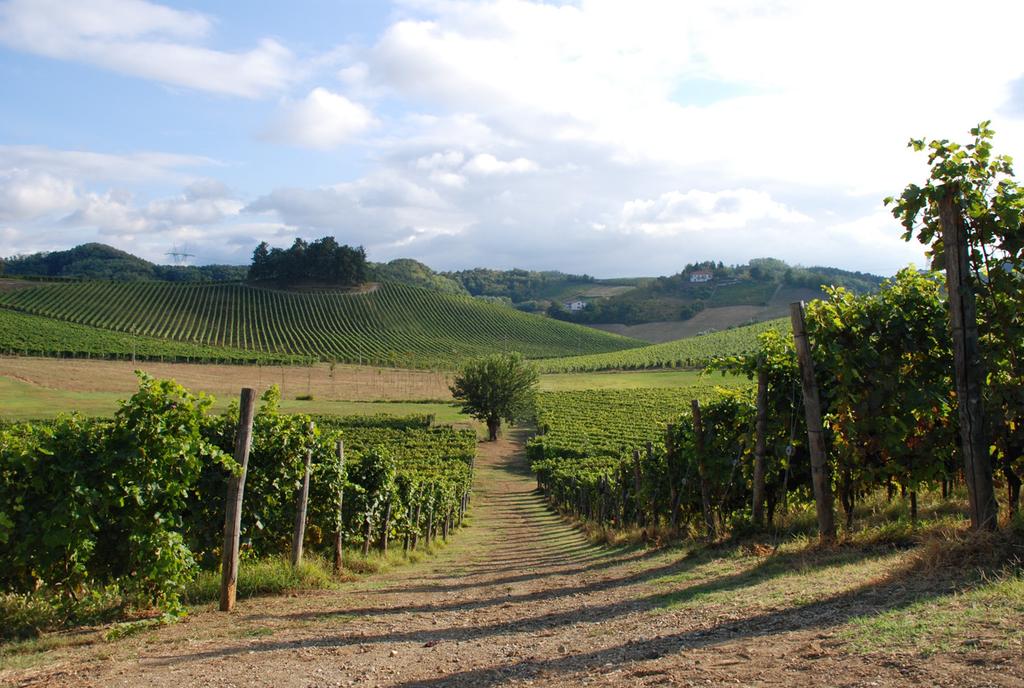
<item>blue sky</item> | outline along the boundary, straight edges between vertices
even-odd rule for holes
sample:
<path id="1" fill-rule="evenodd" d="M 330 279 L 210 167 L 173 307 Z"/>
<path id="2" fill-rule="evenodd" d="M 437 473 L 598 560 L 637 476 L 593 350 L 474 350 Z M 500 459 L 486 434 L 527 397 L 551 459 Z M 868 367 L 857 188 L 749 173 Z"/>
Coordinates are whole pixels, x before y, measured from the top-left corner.
<path id="1" fill-rule="evenodd" d="M 161 3 L 142 0 L 0 0 L 0 256 L 102 241 L 160 262 L 174 246 L 188 246 L 198 262 L 245 263 L 259 240 L 286 246 L 296 235 L 365 245 L 372 260 L 415 257 L 441 270 L 478 266 L 559 269 L 602 276 L 668 274 L 697 259 L 741 262 L 760 256 L 888 274 L 921 258 L 920 247 L 905 243 L 880 199 L 925 176 L 922 158 L 904 148 L 911 135 L 960 139 L 981 119 L 994 119 L 998 149 L 1012 155 L 1024 152 L 1024 66 L 1017 35 L 1024 13 L 1016 3 L 894 2 L 830 3 L 791 0 L 714 2 L 655 0 L 558 3 L 439 0 L 370 1 Z M 959 53 L 937 49 L 936 36 L 977 23 L 984 16 L 985 28 L 956 35 Z M 963 84 L 961 93 L 948 97 L 949 84 Z"/>

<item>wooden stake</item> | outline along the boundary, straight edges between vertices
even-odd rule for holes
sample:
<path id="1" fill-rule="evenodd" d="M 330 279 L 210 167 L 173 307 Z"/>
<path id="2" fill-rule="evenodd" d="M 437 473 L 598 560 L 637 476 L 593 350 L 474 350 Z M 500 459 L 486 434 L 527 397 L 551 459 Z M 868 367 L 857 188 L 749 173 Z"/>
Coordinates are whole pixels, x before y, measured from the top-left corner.
<path id="1" fill-rule="evenodd" d="M 675 446 L 675 425 L 669 423 L 667 427 L 666 440 L 666 457 L 670 482 L 670 522 L 673 532 L 677 532 L 680 517 L 681 487 L 677 454 Z"/>
<path id="2" fill-rule="evenodd" d="M 947 289 L 949 296 L 950 321 L 953 343 L 954 365 L 960 426 L 961 447 L 964 460 L 964 471 L 968 492 L 972 526 L 973 530 L 993 530 L 997 524 L 998 508 L 994 493 L 992 460 L 990 455 L 981 396 L 982 375 L 975 299 L 969 273 L 967 230 L 962 215 L 956 206 L 957 187 L 951 185 L 945 187 L 939 205 L 945 255 Z"/>
<path id="3" fill-rule="evenodd" d="M 380 551 L 386 554 L 388 550 L 390 527 L 390 522 L 392 510 L 392 500 L 389 496 L 385 506 L 385 512 L 381 529 L 380 546 Z"/>
<path id="4" fill-rule="evenodd" d="M 827 466 L 827 457 L 825 449 L 819 391 L 815 376 L 814 366 L 809 342 L 806 331 L 803 302 L 797 302 L 790 305 L 792 327 L 800 368 L 812 474 L 812 485 L 815 497 L 820 539 L 822 543 L 832 543 L 835 539 L 835 530 L 833 500 Z"/>
<path id="5" fill-rule="evenodd" d="M 334 553 L 334 568 L 335 572 L 341 572 L 343 568 L 343 540 L 344 536 L 343 531 L 344 526 L 343 517 L 343 496 L 344 498 L 343 486 L 339 486 L 338 493 L 337 520 L 337 530 L 335 534 Z M 344 472 L 344 444 L 342 440 L 338 440 L 336 446 L 337 455 L 342 472 Z"/>
<path id="6" fill-rule="evenodd" d="M 695 447 L 697 460 L 701 491 L 702 509 L 705 521 L 708 537 L 712 539 L 716 537 L 716 529 L 710 496 L 710 487 L 706 472 L 704 435 L 699 400 L 693 399 L 691 404 L 696 445 Z"/>
<path id="7" fill-rule="evenodd" d="M 767 369 L 763 360 L 759 363 L 758 372 L 756 432 L 753 474 L 753 489 L 752 522 L 755 527 L 763 527 L 764 522 L 765 480 L 766 468 L 765 464 L 768 402 L 767 398 L 768 378 Z"/>
<path id="8" fill-rule="evenodd" d="M 234 461 L 241 466 L 240 475 L 229 477 L 226 504 L 224 538 L 222 550 L 222 578 L 220 594 L 220 611 L 231 612 L 236 602 L 241 516 L 243 499 L 248 460 L 252 441 L 252 428 L 255 409 L 256 394 L 253 388 L 243 388 L 240 395 L 239 420 L 235 438 Z"/>
<path id="9" fill-rule="evenodd" d="M 304 476 L 297 498 L 297 506 L 292 546 L 291 562 L 293 567 L 298 565 L 301 561 L 303 552 L 303 545 L 306 522 L 309 488 L 313 450 L 309 449 L 306 454 Z M 311 436 L 313 435 L 314 425 L 310 422 L 308 429 Z"/>

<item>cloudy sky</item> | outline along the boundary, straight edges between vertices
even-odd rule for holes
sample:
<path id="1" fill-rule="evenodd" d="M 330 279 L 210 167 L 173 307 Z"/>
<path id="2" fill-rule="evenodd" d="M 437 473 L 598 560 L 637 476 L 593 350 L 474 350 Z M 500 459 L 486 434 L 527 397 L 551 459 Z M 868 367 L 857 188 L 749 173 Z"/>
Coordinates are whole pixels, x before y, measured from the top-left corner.
<path id="1" fill-rule="evenodd" d="M 478 266 L 556 269 L 606 276 L 667 274 L 704 258 L 736 263 L 760 256 L 888 274 L 922 257 L 918 246 L 904 243 L 880 199 L 925 176 L 924 160 L 904 146 L 910 136 L 962 139 L 978 120 L 994 119 L 998 150 L 1024 158 L 1024 59 L 1019 40 L 1024 4 L 1007 1 L 724 2 L 623 0 L 565 2 L 422 0 L 209 1 L 159 4 L 140 0 L 0 0 L 0 255 L 65 248 L 86 241 L 102 241 L 162 263 L 173 248 L 186 246 L 197 262 L 246 263 L 259 240 L 286 247 L 294 237 L 336 236 L 341 242 L 364 245 L 373 261 L 412 256 L 442 270 Z"/>

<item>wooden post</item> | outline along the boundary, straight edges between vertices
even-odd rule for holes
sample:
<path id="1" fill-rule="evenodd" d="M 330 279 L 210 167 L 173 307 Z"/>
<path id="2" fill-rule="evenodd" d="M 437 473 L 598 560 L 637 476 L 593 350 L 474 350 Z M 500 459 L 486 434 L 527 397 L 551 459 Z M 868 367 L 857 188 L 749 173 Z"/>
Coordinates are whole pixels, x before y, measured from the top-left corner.
<path id="1" fill-rule="evenodd" d="M 307 512 L 309 488 L 313 450 L 309 449 L 306 453 L 304 474 L 303 481 L 297 496 L 297 506 L 293 536 L 291 559 L 292 567 L 296 566 L 301 562 L 303 551 L 303 545 Z M 308 428 L 311 438 L 314 431 L 314 424 L 310 423 Z"/>
<path id="2" fill-rule="evenodd" d="M 364 516 L 364 536 L 362 548 L 362 553 L 364 557 L 368 556 L 372 537 L 372 523 L 369 515 L 368 514 Z"/>
<path id="3" fill-rule="evenodd" d="M 385 512 L 381 529 L 380 546 L 380 551 L 386 554 L 388 549 L 390 528 L 390 522 L 392 511 L 393 499 L 389 497 L 385 505 Z"/>
<path id="4" fill-rule="evenodd" d="M 764 527 L 764 512 L 766 469 L 765 462 L 766 447 L 768 391 L 768 376 L 765 362 L 761 360 L 758 367 L 758 373 L 756 431 L 753 473 L 753 492 L 752 519 L 754 527 Z"/>
<path id="5" fill-rule="evenodd" d="M 649 493 L 649 516 L 652 534 L 657 530 L 658 520 L 656 492 L 653 488 Z M 653 454 L 654 456 L 653 443 L 647 440 L 646 447 L 646 453 L 648 461 L 649 472 L 653 466 Z"/>
<path id="6" fill-rule="evenodd" d="M 344 498 L 343 486 L 340 486 L 338 492 L 337 521 L 337 530 L 335 534 L 334 553 L 334 569 L 336 573 L 341 572 L 343 568 L 343 540 L 344 536 L 343 531 L 344 527 L 343 516 L 343 496 Z M 344 453 L 344 444 L 342 440 L 338 440 L 336 446 L 336 450 L 340 466 L 343 473 L 345 460 Z"/>
<path id="7" fill-rule="evenodd" d="M 434 536 L 434 506 L 432 503 L 428 511 L 426 534 L 426 542 L 428 546 L 433 542 Z"/>
<path id="8" fill-rule="evenodd" d="M 418 544 L 420 535 L 421 525 L 422 498 L 420 497 L 417 501 L 416 513 L 413 527 L 411 547 L 414 551 Z"/>
<path id="9" fill-rule="evenodd" d="M 645 523 L 643 509 L 643 504 L 641 500 L 642 480 L 641 467 L 640 460 L 641 462 L 640 450 L 636 449 L 633 452 L 634 485 L 635 521 L 637 526 L 644 527 Z"/>
<path id="10" fill-rule="evenodd" d="M 674 533 L 678 528 L 680 512 L 680 498 L 681 486 L 678 481 L 680 476 L 678 474 L 678 457 L 676 453 L 674 438 L 675 434 L 675 427 L 672 423 L 667 426 L 665 446 L 666 450 L 666 459 L 670 484 L 670 524 Z"/>
<path id="11" fill-rule="evenodd" d="M 982 375 L 975 299 L 969 271 L 967 230 L 961 213 L 956 206 L 956 196 L 958 189 L 954 186 L 946 186 L 939 201 L 940 221 L 942 225 L 954 360 L 954 367 L 965 478 L 968 490 L 972 526 L 973 530 L 991 530 L 996 527 L 998 511 L 993 484 L 993 470 L 981 397 Z"/>
<path id="12" fill-rule="evenodd" d="M 815 497 L 820 540 L 825 544 L 835 541 L 835 530 L 833 504 L 824 440 L 819 391 L 815 376 L 814 367 L 810 346 L 806 331 L 803 302 L 797 302 L 790 305 L 792 328 L 800 367 L 812 476 L 812 485 Z"/>
<path id="13" fill-rule="evenodd" d="M 252 428 L 255 408 L 256 394 L 253 388 L 242 388 L 240 398 L 239 421 L 236 433 L 234 451 L 234 461 L 241 466 L 240 475 L 229 477 L 226 504 L 224 538 L 222 550 L 222 578 L 220 594 L 220 610 L 228 612 L 232 611 L 236 601 L 241 515 L 248 460 L 252 441 Z"/>
<path id="14" fill-rule="evenodd" d="M 702 507 L 708 538 L 716 538 L 716 529 L 710 496 L 710 487 L 707 477 L 705 459 L 705 444 L 700 405 L 698 400 L 692 399 L 691 404 L 693 421 L 696 444 L 695 448 L 698 465 L 701 493 Z"/>

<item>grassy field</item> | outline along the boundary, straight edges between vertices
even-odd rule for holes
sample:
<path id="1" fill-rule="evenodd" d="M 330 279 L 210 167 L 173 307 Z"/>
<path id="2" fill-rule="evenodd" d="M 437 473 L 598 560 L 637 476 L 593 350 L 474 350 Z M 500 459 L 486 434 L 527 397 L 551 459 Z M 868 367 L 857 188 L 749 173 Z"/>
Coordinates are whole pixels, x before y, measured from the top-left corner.
<path id="1" fill-rule="evenodd" d="M 60 412 L 75 410 L 87 415 L 108 415 L 116 409 L 118 401 L 131 395 L 138 388 L 134 370 L 141 369 L 155 377 L 175 379 L 189 389 L 206 392 L 216 397 L 218 410 L 236 398 L 241 387 L 250 386 L 261 392 L 276 383 L 282 391 L 283 407 L 288 411 L 331 414 L 382 413 L 401 415 L 412 413 L 434 413 L 440 422 L 466 421 L 450 404 L 449 374 L 444 372 L 340 365 L 288 366 L 260 366 L 153 363 L 23 357 L 0 357 L 0 419 L 28 419 L 52 417 Z M 649 389 L 677 389 L 715 385 L 731 387 L 749 385 L 748 381 L 718 375 L 704 376 L 695 371 L 671 370 L 663 371 L 597 372 L 542 375 L 540 386 L 541 391 Z M 298 400 L 299 396 L 312 396 L 312 400 Z"/>
<path id="2" fill-rule="evenodd" d="M 76 411 L 88 416 L 109 416 L 116 410 L 119 402 L 129 396 L 131 392 L 95 391 L 78 391 L 42 387 L 0 375 L 0 420 L 26 420 L 50 418 L 62 412 Z M 368 415 L 383 414 L 401 416 L 420 414 L 435 414 L 438 423 L 461 424 L 471 423 L 468 417 L 459 413 L 458 408 L 447 402 L 410 402 L 319 400 L 305 401 L 285 398 L 280 406 L 284 412 L 335 415 Z M 236 393 L 231 395 L 217 395 L 213 410 L 221 413 L 237 397 Z"/>
<path id="3" fill-rule="evenodd" d="M 612 371 L 581 373 L 546 374 L 541 377 L 540 391 L 554 391 L 647 389 L 677 389 L 695 387 L 705 387 L 710 384 L 728 387 L 745 387 L 751 385 L 749 381 L 731 376 L 725 377 L 718 375 L 702 375 L 699 371 L 681 370 L 666 370 L 662 371 Z"/>

